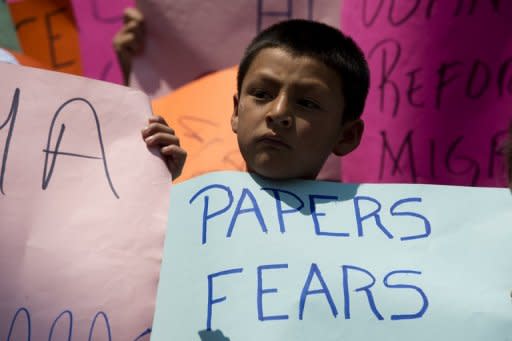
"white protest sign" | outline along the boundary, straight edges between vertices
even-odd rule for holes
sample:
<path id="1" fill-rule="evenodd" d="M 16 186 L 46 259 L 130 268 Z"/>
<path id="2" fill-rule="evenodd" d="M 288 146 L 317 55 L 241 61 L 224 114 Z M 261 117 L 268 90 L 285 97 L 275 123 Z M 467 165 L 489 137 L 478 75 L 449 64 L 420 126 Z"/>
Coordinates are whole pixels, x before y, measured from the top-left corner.
<path id="1" fill-rule="evenodd" d="M 159 158 L 148 151 L 140 133 L 151 113 L 148 99 L 143 93 L 124 87 L 63 74 L 0 63 L 0 211 L 0 340 L 12 341 L 25 340 L 98 340 L 148 341 L 152 323 L 165 229 L 167 198 L 170 181 L 167 169 Z"/>
<path id="2" fill-rule="evenodd" d="M 210 1 L 198 0 L 138 0 L 136 5 L 145 17 L 145 37 L 143 53 L 134 59 L 130 85 L 143 91 L 153 98 L 162 96 L 208 73 L 224 69 L 239 63 L 245 48 L 258 33 L 273 24 L 283 20 L 295 18 L 311 19 L 325 23 L 335 27 L 339 26 L 341 10 L 341 0 L 223 0 Z"/>
<path id="3" fill-rule="evenodd" d="M 172 189 L 168 230 L 158 294 L 152 340 L 356 340 L 509 340 L 512 336 L 512 305 L 510 294 L 512 287 L 512 195 L 504 189 L 457 187 L 426 185 L 355 185 L 312 181 L 270 182 L 243 173 L 224 172 L 210 174 L 178 184 Z"/>

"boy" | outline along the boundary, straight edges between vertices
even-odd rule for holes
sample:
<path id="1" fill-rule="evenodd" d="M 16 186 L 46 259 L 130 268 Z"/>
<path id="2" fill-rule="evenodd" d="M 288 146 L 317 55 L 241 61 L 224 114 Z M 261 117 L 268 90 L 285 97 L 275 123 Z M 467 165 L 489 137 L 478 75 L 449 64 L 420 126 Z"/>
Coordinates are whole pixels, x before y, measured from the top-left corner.
<path id="1" fill-rule="evenodd" d="M 237 94 L 233 97 L 234 108 L 231 120 L 232 131 L 236 133 L 240 150 L 249 171 L 270 179 L 314 179 L 331 152 L 340 156 L 348 154 L 359 145 L 364 126 L 361 116 L 369 87 L 369 69 L 363 54 L 354 41 L 335 29 L 320 23 L 303 20 L 290 20 L 273 25 L 259 34 L 249 45 L 240 63 L 237 80 Z M 150 118 L 149 125 L 141 132 L 149 148 L 158 146 L 173 176 L 178 177 L 185 161 L 186 155 L 172 129 L 159 117 Z"/>

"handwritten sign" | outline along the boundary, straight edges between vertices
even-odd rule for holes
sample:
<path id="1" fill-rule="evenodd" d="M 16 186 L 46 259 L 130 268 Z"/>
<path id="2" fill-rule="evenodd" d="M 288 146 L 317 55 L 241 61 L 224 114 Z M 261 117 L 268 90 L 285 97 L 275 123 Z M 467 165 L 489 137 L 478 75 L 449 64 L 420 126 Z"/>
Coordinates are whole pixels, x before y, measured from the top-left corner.
<path id="1" fill-rule="evenodd" d="M 10 11 L 16 28 L 18 37 L 23 51 L 26 55 L 34 58 L 44 64 L 47 69 L 79 75 L 83 73 L 81 63 L 77 29 L 74 18 L 71 5 L 68 0 L 25 0 L 9 4 Z"/>
<path id="2" fill-rule="evenodd" d="M 512 117 L 512 40 L 505 38 L 512 34 L 512 1 L 400 1 L 388 0 L 370 1 L 346 0 L 343 7 L 342 28 L 360 43 L 367 56 L 371 68 L 372 84 L 364 116 L 367 125 L 362 144 L 355 152 L 344 159 L 343 170 L 344 180 L 352 182 L 406 182 L 493 186 L 502 186 L 506 184 L 504 167 L 503 148 L 508 123 Z"/>
<path id="3" fill-rule="evenodd" d="M 45 68 L 45 66 L 40 62 L 35 59 L 24 54 L 16 51 L 8 51 L 15 59 L 16 60 L 18 64 L 37 68 Z"/>
<path id="4" fill-rule="evenodd" d="M 83 74 L 88 77 L 104 80 L 120 84 L 122 83 L 122 74 L 114 51 L 112 47 L 112 40 L 116 32 L 121 28 L 123 21 L 123 12 L 125 8 L 134 6 L 134 0 L 128 0 L 105 1 L 95 0 L 72 0 L 73 7 L 79 32 L 80 48 L 83 71 Z"/>
<path id="5" fill-rule="evenodd" d="M 20 50 L 19 44 L 14 26 L 6 3 L 0 0 L 0 47 L 16 50 Z"/>
<path id="6" fill-rule="evenodd" d="M 134 60 L 131 85 L 141 89 L 153 97 L 159 97 L 205 74 L 226 68 L 239 63 L 245 47 L 258 32 L 276 22 L 290 18 L 308 18 L 322 21 L 337 27 L 339 23 L 340 9 L 340 1 L 324 0 L 260 0 L 226 1 L 178 0 L 173 1 L 159 0 L 137 1 L 137 6 L 148 20 L 146 20 L 146 42 L 143 54 Z"/>
<path id="7" fill-rule="evenodd" d="M 19 63 L 13 54 L 6 50 L 0 47 L 0 62 L 2 62 L 14 64 L 19 64 Z"/>
<path id="8" fill-rule="evenodd" d="M 0 73 L 5 78 L 0 84 L 0 267 L 2 274 L 0 284 L 0 340 L 148 340 L 152 321 L 165 227 L 166 195 L 170 182 L 163 162 L 147 150 L 139 133 L 151 112 L 145 94 L 123 87 L 67 75 L 13 65 L 0 64 Z"/>
<path id="9" fill-rule="evenodd" d="M 153 100 L 152 104 L 154 113 L 163 116 L 167 122 L 176 132 L 180 139 L 181 146 L 187 150 L 188 156 L 182 174 L 176 181 L 183 181 L 210 171 L 227 170 L 245 170 L 245 164 L 239 151 L 236 136 L 231 130 L 230 119 L 233 109 L 233 96 L 236 91 L 236 78 L 237 66 L 213 74 L 188 84 L 169 95 Z"/>
<path id="10" fill-rule="evenodd" d="M 352 185 L 310 181 L 270 182 L 243 173 L 223 172 L 209 174 L 177 185 L 172 189 L 168 231 L 158 293 L 152 340 L 196 340 L 200 334 L 202 339 L 231 340 L 465 340 L 506 340 L 512 335 L 510 291 L 512 286 L 510 247 L 511 241 L 512 197 L 507 189 L 500 189 L 420 185 Z"/>

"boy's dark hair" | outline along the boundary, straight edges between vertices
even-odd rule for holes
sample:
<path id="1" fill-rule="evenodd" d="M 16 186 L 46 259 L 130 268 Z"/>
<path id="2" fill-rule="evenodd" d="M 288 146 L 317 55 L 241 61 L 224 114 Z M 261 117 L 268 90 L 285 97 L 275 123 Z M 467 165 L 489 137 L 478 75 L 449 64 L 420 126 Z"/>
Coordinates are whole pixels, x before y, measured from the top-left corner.
<path id="1" fill-rule="evenodd" d="M 237 77 L 237 90 L 239 94 L 246 74 L 253 60 L 260 51 L 265 48 L 281 48 L 295 56 L 304 56 L 311 57 L 320 61 L 337 72 L 341 82 L 343 95 L 346 106 L 342 116 L 344 122 L 359 118 L 362 113 L 369 88 L 369 68 L 363 53 L 356 43 L 349 37 L 333 27 L 317 22 L 298 19 L 294 19 L 275 24 L 266 29 L 256 36 L 247 48 L 239 66 Z"/>

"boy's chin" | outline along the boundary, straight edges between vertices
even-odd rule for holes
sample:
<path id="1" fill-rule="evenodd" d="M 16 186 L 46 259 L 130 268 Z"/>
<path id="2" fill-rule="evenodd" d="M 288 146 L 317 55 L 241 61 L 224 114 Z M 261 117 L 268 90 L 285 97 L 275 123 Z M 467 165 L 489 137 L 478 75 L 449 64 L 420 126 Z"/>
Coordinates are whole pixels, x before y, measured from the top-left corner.
<path id="1" fill-rule="evenodd" d="M 290 169 L 290 167 L 283 166 L 279 167 L 280 166 L 272 167 L 251 167 L 247 164 L 247 171 L 269 180 L 280 181 L 298 179 L 309 180 L 313 180 L 316 178 L 316 174 L 314 175 L 309 175 L 297 173 Z"/>

